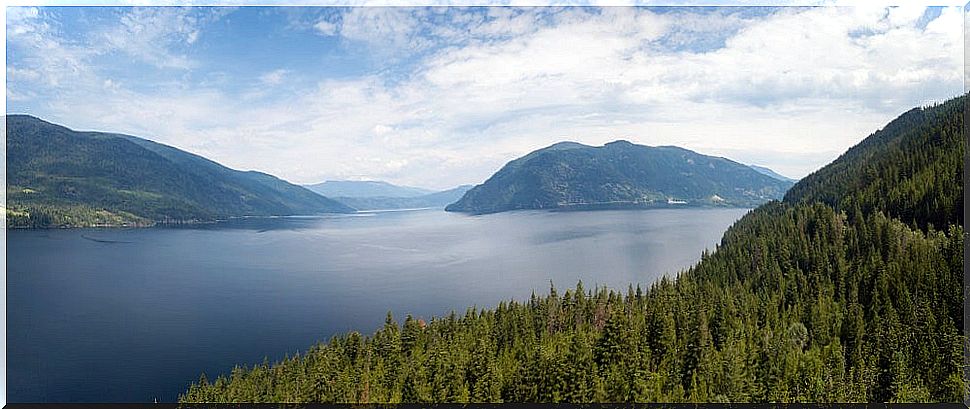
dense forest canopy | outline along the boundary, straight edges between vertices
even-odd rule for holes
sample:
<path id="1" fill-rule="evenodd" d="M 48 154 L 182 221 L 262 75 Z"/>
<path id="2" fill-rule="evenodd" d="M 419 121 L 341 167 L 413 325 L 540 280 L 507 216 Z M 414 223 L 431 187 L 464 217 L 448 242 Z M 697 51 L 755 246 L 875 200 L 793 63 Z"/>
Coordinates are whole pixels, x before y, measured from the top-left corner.
<path id="1" fill-rule="evenodd" d="M 299 402 L 570 401 L 744 402 L 957 401 L 963 399 L 963 255 L 962 180 L 965 143 L 962 136 L 965 96 L 940 105 L 910 111 L 795 186 L 782 202 L 773 201 L 748 213 L 726 232 L 719 246 L 674 279 L 664 278 L 646 288 L 630 287 L 625 292 L 604 288 L 585 289 L 582 282 L 563 292 L 551 285 L 549 293 L 524 302 L 506 301 L 491 309 L 471 309 L 425 321 L 407 316 L 400 325 L 389 312 L 385 326 L 370 336 L 351 331 L 277 363 L 238 368 L 210 380 L 204 375 L 179 398 L 185 402 Z"/>

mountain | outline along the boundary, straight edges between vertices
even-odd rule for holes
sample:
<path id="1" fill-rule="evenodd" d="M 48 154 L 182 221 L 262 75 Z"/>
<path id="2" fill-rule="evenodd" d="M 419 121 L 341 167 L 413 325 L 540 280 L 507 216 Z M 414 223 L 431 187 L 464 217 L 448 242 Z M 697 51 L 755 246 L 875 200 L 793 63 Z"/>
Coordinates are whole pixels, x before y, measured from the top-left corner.
<path id="1" fill-rule="evenodd" d="M 931 225 L 940 228 L 952 224 L 964 225 L 963 171 L 963 113 L 966 95 L 929 108 L 915 108 L 903 114 L 847 151 L 829 165 L 805 177 L 786 194 L 785 201 L 795 203 L 822 202 L 844 211 L 868 213 L 878 210 L 912 225 L 924 228 Z"/>
<path id="2" fill-rule="evenodd" d="M 368 197 L 388 197 L 399 198 L 423 196 L 434 192 L 430 190 L 419 188 L 394 185 L 383 181 L 344 181 L 326 181 L 321 183 L 304 186 L 307 188 L 322 195 L 329 197 L 351 197 L 355 198 Z"/>
<path id="3" fill-rule="evenodd" d="M 702 155 L 686 149 L 670 146 L 653 147 L 633 144 L 626 141 L 615 141 L 598 148 L 571 142 L 559 143 L 530 153 L 507 164 L 484 183 L 472 189 L 445 210 L 480 214 L 519 209 L 576 209 L 691 205 L 754 206 L 772 199 L 779 199 L 792 184 L 762 174 L 747 166 L 724 158 Z"/>
<path id="4" fill-rule="evenodd" d="M 965 95 L 940 105 L 912 110 L 862 141 L 835 161 L 798 182 L 781 201 L 771 201 L 749 212 L 729 228 L 714 251 L 702 253 L 699 263 L 672 278 L 666 276 L 648 286 L 627 289 L 585 288 L 581 282 L 563 292 L 551 285 L 548 295 L 495 303 L 493 308 L 471 308 L 426 320 L 406 315 L 401 326 L 389 312 L 384 326 L 371 335 L 354 332 L 335 336 L 283 361 L 236 369 L 209 382 L 204 375 L 178 399 L 183 402 L 272 401 L 337 402 L 620 402 L 956 402 L 964 400 L 967 382 L 964 376 L 964 230 L 962 217 Z"/>
<path id="5" fill-rule="evenodd" d="M 466 192 L 472 188 L 472 185 L 463 185 L 452 189 L 413 197 L 388 197 L 384 196 L 374 197 L 350 197 L 334 196 L 333 199 L 345 204 L 358 210 L 379 210 L 402 209 L 437 208 L 442 208 L 460 199 Z"/>
<path id="6" fill-rule="evenodd" d="M 148 225 L 158 222 L 190 222 L 209 221 L 237 216 L 259 216 L 354 212 L 352 208 L 267 174 L 254 171 L 236 171 L 202 157 L 134 136 L 97 132 L 79 132 L 26 115 L 7 115 L 6 119 L 7 143 L 7 183 L 8 225 L 12 227 L 88 226 L 93 225 Z"/>
<path id="7" fill-rule="evenodd" d="M 758 172 L 762 174 L 776 179 L 781 181 L 793 183 L 797 182 L 797 179 L 788 178 L 788 177 L 781 175 L 766 167 L 759 166 L 755 165 L 747 165 Z"/>

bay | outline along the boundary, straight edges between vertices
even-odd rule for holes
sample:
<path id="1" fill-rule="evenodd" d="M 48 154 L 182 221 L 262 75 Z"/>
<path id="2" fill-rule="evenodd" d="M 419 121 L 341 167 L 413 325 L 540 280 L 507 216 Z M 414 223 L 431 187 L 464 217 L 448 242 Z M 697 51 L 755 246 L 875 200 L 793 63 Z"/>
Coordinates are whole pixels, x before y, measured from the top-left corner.
<path id="1" fill-rule="evenodd" d="M 368 335 L 381 326 L 389 310 L 400 323 L 406 313 L 427 319 L 472 307 L 486 308 L 508 299 L 527 301 L 532 293 L 547 293 L 552 282 L 561 292 L 582 280 L 586 289 L 601 285 L 623 290 L 630 284 L 647 286 L 665 274 L 672 275 L 698 261 L 703 249 L 713 249 L 725 230 L 748 209 L 660 209 L 574 212 L 521 211 L 475 216 L 433 210 L 363 213 L 353 215 L 240 219 L 192 228 L 32 230 L 7 231 L 7 302 L 8 402 L 172 402 L 204 371 L 211 379 L 238 364 L 253 364 L 306 350 L 311 345 L 352 329 Z"/>

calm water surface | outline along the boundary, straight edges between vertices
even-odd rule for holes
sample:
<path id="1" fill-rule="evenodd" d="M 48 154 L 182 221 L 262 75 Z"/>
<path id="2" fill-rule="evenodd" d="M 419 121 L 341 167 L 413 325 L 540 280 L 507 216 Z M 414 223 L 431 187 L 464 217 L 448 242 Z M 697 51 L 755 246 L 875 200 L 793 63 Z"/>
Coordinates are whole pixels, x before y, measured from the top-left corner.
<path id="1" fill-rule="evenodd" d="M 434 210 L 378 213 L 345 216 L 240 220 L 199 228 L 101 229 L 7 231 L 8 402 L 125 401 L 132 402 L 173 401 L 204 371 L 211 379 L 237 365 L 279 359 L 341 332 L 356 330 L 369 334 L 381 326 L 389 309 L 401 323 L 404 313 L 427 318 L 472 306 L 489 307 L 508 299 L 527 300 L 532 292 L 547 293 L 550 279 L 562 290 L 582 280 L 587 289 L 601 284 L 624 290 L 629 283 L 650 283 L 666 273 L 673 273 L 696 262 L 704 248 L 713 248 L 727 227 L 747 212 L 743 209 L 677 209 L 636 211 L 559 212 L 530 211 L 471 216 Z"/>

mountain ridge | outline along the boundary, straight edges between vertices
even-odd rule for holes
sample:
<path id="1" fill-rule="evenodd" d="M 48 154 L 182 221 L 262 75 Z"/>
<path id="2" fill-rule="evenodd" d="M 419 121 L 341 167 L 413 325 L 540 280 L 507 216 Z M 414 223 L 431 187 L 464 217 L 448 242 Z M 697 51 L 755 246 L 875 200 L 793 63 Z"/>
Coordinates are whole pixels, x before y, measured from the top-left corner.
<path id="1" fill-rule="evenodd" d="M 375 180 L 371 181 L 335 180 L 330 180 L 323 182 L 303 186 L 326 197 L 351 197 L 355 198 L 372 197 L 387 197 L 400 198 L 415 197 L 435 193 L 435 191 L 427 189 L 407 186 L 396 185 L 388 182 Z"/>
<path id="2" fill-rule="evenodd" d="M 354 197 L 332 196 L 331 198 L 347 205 L 361 211 L 405 209 L 436 208 L 444 208 L 448 205 L 458 200 L 466 192 L 471 189 L 474 185 L 461 185 L 454 188 L 419 196 L 403 197 L 389 197 L 385 196 L 367 197 Z"/>
<path id="3" fill-rule="evenodd" d="M 676 146 L 654 146 L 637 145 L 625 140 L 618 140 L 596 147 L 570 142 L 561 142 L 531 152 L 509 162 L 483 183 L 474 187 L 458 201 L 446 207 L 447 211 L 480 214 L 522 209 L 576 209 L 657 207 L 686 204 L 693 206 L 728 206 L 751 207 L 772 199 L 780 199 L 791 183 L 766 176 L 747 166 L 726 158 L 704 155 Z"/>
<path id="4" fill-rule="evenodd" d="M 791 178 L 780 174 L 771 169 L 767 167 L 756 165 L 747 165 L 757 171 L 767 176 L 772 177 L 776 179 L 788 182 L 794 183 L 798 181 L 798 179 Z"/>
<path id="5" fill-rule="evenodd" d="M 818 201 L 851 214 L 859 212 L 866 213 L 881 210 L 914 226 L 925 229 L 931 225 L 941 228 L 951 224 L 964 225 L 964 198 L 962 194 L 963 174 L 963 120 L 961 114 L 965 113 L 967 94 L 927 107 L 914 108 L 902 114 L 849 149 L 828 165 L 808 175 L 787 192 L 784 201 L 793 203 Z M 952 146 L 955 150 L 939 149 L 943 146 Z"/>
<path id="6" fill-rule="evenodd" d="M 28 115 L 6 115 L 7 149 L 7 211 L 9 227 L 66 227 L 123 225 L 140 226 L 164 223 L 206 222 L 232 217 L 354 212 L 352 208 L 265 173 L 230 169 L 206 158 L 166 145 L 129 135 L 75 130 Z"/>

